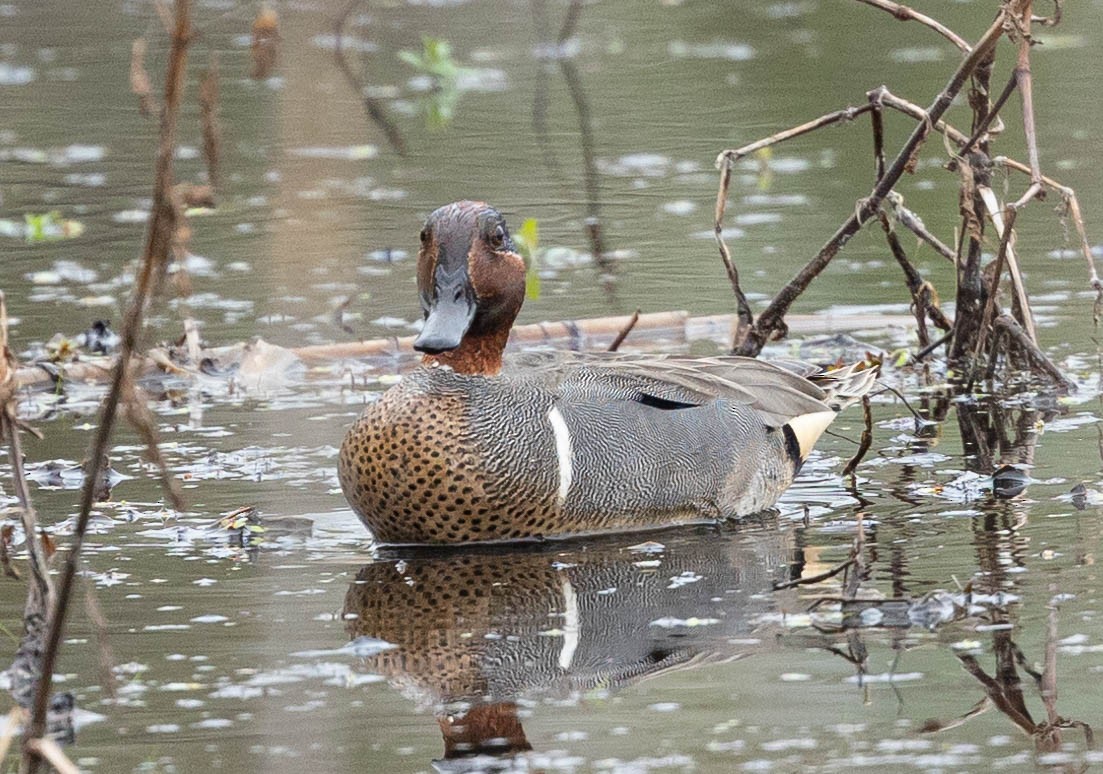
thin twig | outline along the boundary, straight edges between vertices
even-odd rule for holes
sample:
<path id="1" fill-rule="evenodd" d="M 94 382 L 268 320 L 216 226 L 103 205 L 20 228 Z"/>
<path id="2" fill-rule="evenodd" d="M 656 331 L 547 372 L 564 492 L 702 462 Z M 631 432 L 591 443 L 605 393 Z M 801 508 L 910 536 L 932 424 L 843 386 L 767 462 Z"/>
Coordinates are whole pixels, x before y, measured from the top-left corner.
<path id="1" fill-rule="evenodd" d="M 915 235 L 921 241 L 929 245 L 940 255 L 952 262 L 956 260 L 954 250 L 948 246 L 928 231 L 921 218 L 912 211 L 903 205 L 903 197 L 894 191 L 890 196 L 886 197 L 886 201 L 889 205 L 896 220 Z"/>
<path id="2" fill-rule="evenodd" d="M 639 320 L 641 310 L 637 309 L 630 318 L 628 322 L 617 335 L 608 347 L 607 351 L 612 352 L 616 352 Z"/>
<path id="3" fill-rule="evenodd" d="M 973 354 L 975 363 L 982 351 L 998 304 L 999 285 L 1010 246 L 1017 211 L 1010 208 L 1007 212 L 1007 217 L 994 264 L 991 285 L 989 289 Z"/>
<path id="4" fill-rule="evenodd" d="M 79 512 L 49 625 L 49 630 L 41 664 L 41 675 L 26 738 L 29 742 L 44 736 L 53 674 L 69 604 L 79 565 L 80 554 L 90 517 L 95 492 L 109 444 L 130 359 L 135 350 L 144 312 L 160 269 L 167 262 L 172 234 L 165 221 L 172 218 L 171 190 L 177 121 L 186 70 L 187 51 L 191 38 L 191 0 L 176 0 L 171 47 L 165 84 L 159 143 L 155 167 L 153 202 L 142 261 L 120 333 L 121 341 L 119 357 L 113 370 L 111 387 L 104 400 L 81 492 Z M 24 765 L 31 774 L 37 770 L 41 754 L 40 748 L 28 743 L 25 747 Z"/>
<path id="5" fill-rule="evenodd" d="M 130 84 L 132 93 L 138 97 L 139 103 L 139 113 L 144 117 L 151 117 L 157 108 L 155 99 L 152 94 L 151 81 L 145 67 L 144 61 L 147 48 L 146 40 L 142 37 L 138 37 L 132 43 L 132 53 L 130 69 Z"/>
<path id="6" fill-rule="evenodd" d="M 345 55 L 343 47 L 344 26 L 352 11 L 362 0 L 351 0 L 339 17 L 335 25 L 335 43 L 334 52 L 336 61 L 340 70 L 349 84 L 360 98 L 368 116 L 382 131 L 393 150 L 401 156 L 406 156 L 405 141 L 396 125 L 391 121 L 382 102 L 368 93 L 367 88 L 358 74 L 354 72 Z"/>
<path id="7" fill-rule="evenodd" d="M 107 621 L 95 593 L 95 584 L 85 584 L 85 602 L 87 615 L 94 629 L 99 658 L 100 681 L 101 687 L 105 695 L 112 699 L 116 697 L 115 659 L 109 636 Z"/>
<path id="8" fill-rule="evenodd" d="M 603 274 L 603 282 L 608 293 L 612 290 L 611 280 L 616 264 L 608 257 L 603 239 L 600 188 L 600 177 L 597 171 L 592 116 L 587 98 L 574 63 L 565 57 L 558 57 L 557 62 L 563 76 L 578 119 L 579 142 L 582 154 L 583 172 L 587 216 L 585 220 L 586 233 L 589 240 L 594 261 Z M 581 6 L 579 0 L 574 0 L 563 27 L 574 23 L 571 14 L 577 14 L 576 6 Z M 564 39 L 561 31 L 561 46 Z"/>
<path id="9" fill-rule="evenodd" d="M 20 504 L 20 515 L 28 550 L 30 570 L 38 598 L 28 598 L 28 607 L 40 607 L 44 610 L 48 610 L 53 601 L 54 587 L 49 575 L 45 555 L 38 539 L 37 520 L 24 470 L 19 424 L 13 405 L 16 369 L 18 364 L 8 344 L 8 318 L 4 293 L 0 289 L 0 434 L 7 442 L 14 492 Z"/>
<path id="10" fill-rule="evenodd" d="M 24 721 L 25 711 L 21 706 L 14 706 L 8 713 L 5 719 L 3 732 L 0 735 L 0 765 L 2 765 L 10 748 L 12 742 L 20 725 Z"/>
<path id="11" fill-rule="evenodd" d="M 888 0 L 857 0 L 860 2 L 887 11 L 899 21 L 916 21 L 933 30 L 944 37 L 952 43 L 961 51 L 967 54 L 972 50 L 966 41 L 944 25 L 937 21 L 904 5 Z"/>
<path id="12" fill-rule="evenodd" d="M 881 96 L 887 89 L 883 86 L 869 92 L 867 96 L 873 108 L 870 113 L 873 138 L 873 145 L 875 165 L 875 182 L 879 182 L 885 174 L 884 133 L 883 118 L 883 106 L 881 100 Z"/>
<path id="13" fill-rule="evenodd" d="M 731 179 L 731 165 L 725 164 L 721 170 L 721 180 L 717 196 L 715 211 L 714 234 L 717 245 L 736 300 L 737 310 L 737 320 L 733 334 L 732 347 L 733 351 L 740 347 L 749 332 L 754 320 L 748 301 L 741 287 L 738 271 L 735 266 L 728 248 L 722 236 L 722 221 Z"/>
<path id="14" fill-rule="evenodd" d="M 776 591 L 803 585 L 808 585 L 817 583 L 831 578 L 855 564 L 856 559 L 852 556 L 841 563 L 826 571 L 813 576 L 808 576 L 774 584 L 772 588 Z"/>
<path id="15" fill-rule="evenodd" d="M 1103 293 L 1103 284 L 1097 272 L 1077 195 L 1073 189 L 1066 186 L 1053 179 L 1043 175 L 1042 183 L 1060 194 L 1080 238 L 1080 249 L 1088 265 L 1091 287 L 1098 292 Z M 997 156 L 992 159 L 993 164 L 1027 174 L 1031 173 L 1029 167 L 1013 159 L 1003 156 Z"/>
<path id="16" fill-rule="evenodd" d="M 989 109 L 984 119 L 976 128 L 965 144 L 958 151 L 959 155 L 964 155 L 971 151 L 986 133 L 991 125 L 997 118 L 1000 111 L 1017 85 L 1016 75 L 1012 75 L 1001 94 Z"/>
<path id="17" fill-rule="evenodd" d="M 948 343 L 953 336 L 953 332 L 949 331 L 937 340 L 915 353 L 912 357 L 913 361 L 920 362 L 932 353 L 935 349 Z"/>
<path id="18" fill-rule="evenodd" d="M 725 150 L 720 153 L 716 161 L 717 168 L 723 170 L 725 166 L 733 164 L 741 159 L 762 149 L 837 123 L 848 122 L 873 109 L 872 103 L 855 107 L 849 107 L 826 114 L 803 124 L 774 134 L 750 144 L 735 149 Z"/>
<path id="19" fill-rule="evenodd" d="M 945 316 L 937 304 L 931 299 L 929 286 L 909 260 L 893 229 L 887 214 L 883 210 L 879 216 L 891 252 L 903 271 L 908 289 L 911 293 L 916 310 L 917 320 L 920 320 L 920 331 L 925 334 L 925 328 L 921 321 L 921 315 L 928 314 L 935 325 L 944 331 L 952 329 L 952 324 Z M 921 345 L 926 346 L 928 342 L 921 340 Z"/>

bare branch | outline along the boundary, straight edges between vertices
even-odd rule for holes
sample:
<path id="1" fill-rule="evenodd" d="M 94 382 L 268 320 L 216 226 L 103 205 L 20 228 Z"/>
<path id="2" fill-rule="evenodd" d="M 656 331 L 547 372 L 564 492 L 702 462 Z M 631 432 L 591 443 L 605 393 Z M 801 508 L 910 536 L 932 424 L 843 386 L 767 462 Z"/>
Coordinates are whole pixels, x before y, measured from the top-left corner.
<path id="1" fill-rule="evenodd" d="M 779 132 L 740 148 L 722 151 L 716 161 L 717 168 L 723 170 L 725 164 L 730 165 L 742 158 L 764 148 L 840 122 L 847 122 L 873 109 L 872 104 L 866 104 L 858 107 L 848 107 L 822 116 L 818 118 L 795 127 Z"/>
<path id="2" fill-rule="evenodd" d="M 921 120 L 882 178 L 868 197 L 860 202 L 855 211 L 813 258 L 785 287 L 781 289 L 758 319 L 740 350 L 740 354 L 755 356 L 772 336 L 784 333 L 784 317 L 791 305 L 810 283 L 830 262 L 837 253 L 861 227 L 880 207 L 882 202 L 912 162 L 913 157 L 932 129 L 938 126 L 941 118 L 974 70 L 990 52 L 1002 34 L 1006 13 L 1001 10 L 994 22 L 950 78 L 947 84 L 924 113 Z"/>
<path id="3" fill-rule="evenodd" d="M 888 0 L 857 0 L 867 5 L 886 11 L 901 21 L 915 21 L 928 27 L 944 37 L 956 46 L 961 52 L 966 54 L 970 53 L 971 49 L 967 42 L 943 24 L 907 6 Z"/>

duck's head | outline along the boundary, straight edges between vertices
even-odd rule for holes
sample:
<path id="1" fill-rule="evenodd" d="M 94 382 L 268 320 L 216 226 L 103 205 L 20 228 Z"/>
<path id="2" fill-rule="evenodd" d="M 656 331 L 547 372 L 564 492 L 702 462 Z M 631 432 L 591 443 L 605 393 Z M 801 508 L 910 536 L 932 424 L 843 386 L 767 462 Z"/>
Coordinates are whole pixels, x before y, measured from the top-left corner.
<path id="1" fill-rule="evenodd" d="M 503 217 L 497 210 L 482 202 L 459 201 L 437 209 L 428 218 L 422 230 L 417 272 L 419 296 L 425 322 L 413 346 L 424 354 L 423 362 L 447 365 L 462 373 L 495 375 L 500 369 L 502 353 L 511 327 L 522 305 L 525 289 L 525 265 L 515 248 Z"/>

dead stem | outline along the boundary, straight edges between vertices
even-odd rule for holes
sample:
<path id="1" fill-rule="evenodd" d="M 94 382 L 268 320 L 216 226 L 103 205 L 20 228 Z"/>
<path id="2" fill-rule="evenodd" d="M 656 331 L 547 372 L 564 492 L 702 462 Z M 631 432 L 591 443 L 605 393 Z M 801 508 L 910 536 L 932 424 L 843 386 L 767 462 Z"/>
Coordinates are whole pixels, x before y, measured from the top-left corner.
<path id="1" fill-rule="evenodd" d="M 929 345 L 916 352 L 912 357 L 912 361 L 920 362 L 931 354 L 935 349 L 948 343 L 953 336 L 953 332 L 950 331 Z"/>
<path id="2" fill-rule="evenodd" d="M 721 169 L 721 180 L 716 202 L 715 215 L 714 236 L 720 252 L 722 260 L 736 299 L 737 311 L 736 325 L 733 332 L 732 345 L 733 351 L 740 347 L 749 332 L 754 320 L 747 298 L 742 290 L 738 273 L 722 234 L 722 221 L 731 179 L 731 165 L 725 164 Z"/>
<path id="3" fill-rule="evenodd" d="M 1047 356 L 1027 337 L 1022 328 L 1014 318 L 1006 314 L 1001 314 L 993 322 L 993 329 L 1011 338 L 1022 350 L 1030 361 L 1051 380 L 1058 389 L 1066 393 L 1076 392 L 1076 385 L 1065 377 Z"/>
<path id="4" fill-rule="evenodd" d="M 335 43 L 334 54 L 338 67 L 349 84 L 359 97 L 370 120 L 378 126 L 395 152 L 404 157 L 406 153 L 405 141 L 396 125 L 391 121 L 382 102 L 367 92 L 367 87 L 358 74 L 354 72 L 345 55 L 343 47 L 343 28 L 353 9 L 360 4 L 361 0 L 351 0 L 339 17 L 335 25 Z"/>
<path id="5" fill-rule="evenodd" d="M 825 115 L 801 125 L 779 132 L 740 148 L 722 151 L 717 158 L 716 165 L 720 170 L 757 151 L 770 146 L 837 123 L 848 122 L 861 115 L 874 109 L 871 103 L 856 107 L 848 107 Z"/>
<path id="6" fill-rule="evenodd" d="M 1082 213 L 1077 196 L 1074 190 L 1049 177 L 1043 175 L 1041 179 L 1042 183 L 1060 194 L 1080 238 L 1080 249 L 1087 262 L 1089 270 L 1091 287 L 1098 292 L 1103 293 L 1103 284 L 1097 272 L 1093 255 L 1084 224 Z M 1013 159 L 1003 156 L 997 156 L 992 159 L 993 164 L 1024 173 L 1030 174 L 1029 167 Z"/>
<path id="7" fill-rule="evenodd" d="M 176 0 L 172 38 L 163 101 L 159 142 L 156 159 L 151 214 L 141 265 L 120 332 L 121 343 L 119 357 L 113 370 L 110 390 L 104 400 L 81 492 L 79 511 L 49 624 L 31 720 L 25 735 L 24 756 L 21 769 L 33 774 L 37 771 L 42 755 L 42 746 L 32 743 L 44 737 L 53 675 L 71 595 L 79 566 L 81 549 L 90 518 L 93 500 L 110 440 L 122 392 L 124 378 L 136 346 L 145 308 L 154 289 L 155 279 L 168 259 L 171 237 L 163 223 L 172 216 L 171 192 L 177 120 L 186 71 L 187 51 L 192 36 L 190 0 Z"/>
<path id="8" fill-rule="evenodd" d="M 607 349 L 608 352 L 616 352 L 639 320 L 641 310 L 637 309 L 630 318 L 626 324 L 616 336 Z"/>
<path id="9" fill-rule="evenodd" d="M 978 362 L 979 355 L 983 350 L 996 309 L 999 290 L 999 284 L 1008 253 L 1017 211 L 1010 208 L 1007 212 L 1007 217 L 994 264 L 994 268 L 979 331 L 973 353 L 974 363 Z M 991 357 L 995 357 L 994 349 Z"/>
<path id="10" fill-rule="evenodd" d="M 1063 12 L 1062 0 L 1053 0 L 1054 8 L 1054 14 L 1050 17 L 1046 17 L 1034 15 L 1031 17 L 1033 22 L 1045 26 L 1055 26 L 1059 24 L 1062 18 Z"/>
<path id="11" fill-rule="evenodd" d="M 169 502 L 175 510 L 182 511 L 185 507 L 183 495 L 179 482 L 169 469 L 168 464 L 160 450 L 160 440 L 155 417 L 150 409 L 144 392 L 135 386 L 132 373 L 125 376 L 122 386 L 123 395 L 121 403 L 125 417 L 145 445 L 144 455 L 147 461 L 155 465 L 160 475 L 162 487 Z"/>
<path id="12" fill-rule="evenodd" d="M 951 42 L 963 53 L 968 54 L 971 50 L 967 42 L 951 30 L 939 22 L 907 6 L 888 0 L 857 0 L 867 5 L 886 11 L 901 21 L 916 21 L 933 30 Z"/>
<path id="13" fill-rule="evenodd" d="M 30 569 L 37 597 L 28 596 L 28 610 L 32 607 L 41 607 L 43 615 L 53 601 L 54 587 L 48 572 L 47 560 L 38 538 L 37 520 L 23 466 L 23 452 L 19 433 L 20 427 L 14 408 L 15 390 L 17 386 L 16 373 L 18 364 L 8 344 L 8 318 L 4 293 L 0 289 L 0 434 L 7 442 L 14 492 L 20 504 L 20 515 L 28 551 Z"/>
<path id="14" fill-rule="evenodd" d="M 1014 73 L 1022 102 L 1023 122 L 1030 169 L 1031 184 L 1026 193 L 1014 206 L 1018 208 L 1043 191 L 1034 115 L 1032 89 L 1032 77 L 1030 61 L 1030 49 L 1033 44 L 1031 36 L 1031 25 L 1033 0 L 1022 0 L 1021 10 L 1017 16 L 1013 13 L 1011 19 L 1014 23 L 1018 39 L 1018 56 Z"/>
<path id="15" fill-rule="evenodd" d="M 220 95 L 218 53 L 212 50 L 209 56 L 209 66 L 200 79 L 199 92 L 200 123 L 203 141 L 203 154 L 206 162 L 208 182 L 213 189 L 218 189 L 220 180 L 221 128 L 219 117 Z"/>
<path id="16" fill-rule="evenodd" d="M 1103 283 L 1096 269 L 1076 192 L 1053 178 L 1041 175 L 1041 184 L 1060 194 L 1080 239 L 1080 250 L 1088 265 L 1090 286 L 1097 292 L 1095 315 L 1097 323 L 1103 311 Z M 918 120 L 923 120 L 924 112 L 921 107 L 885 91 L 879 96 L 883 104 Z M 961 148 L 965 148 L 971 141 L 975 143 L 977 139 L 968 137 L 950 124 L 940 121 L 935 123 L 934 128 Z M 1028 175 L 1032 174 L 1030 167 L 1018 161 L 1005 156 L 996 156 L 991 159 L 992 164 L 1014 170 Z M 937 240 L 933 237 L 914 228 L 912 223 L 901 218 L 901 222 L 918 236 L 934 246 Z M 953 260 L 954 252 L 944 245 L 935 249 Z"/>
<path id="17" fill-rule="evenodd" d="M 1018 209 L 1017 205 L 1008 205 L 1006 212 L 1001 212 L 995 193 L 989 186 L 978 186 L 978 192 L 1000 241 L 1000 249 L 1004 251 L 1015 299 L 1013 312 L 1032 342 L 1037 343 L 1036 327 L 1019 265 L 1014 248 L 1016 237 L 1013 227 L 1015 220 L 1013 213 L 1017 213 Z"/>
<path id="18" fill-rule="evenodd" d="M 883 108 L 880 96 L 887 90 L 882 86 L 867 93 L 867 97 L 873 109 L 870 111 L 875 165 L 875 182 L 879 182 L 884 177 L 885 171 Z"/>
<path id="19" fill-rule="evenodd" d="M 921 347 L 926 347 L 929 343 L 923 316 L 929 316 L 935 325 L 945 331 L 952 329 L 952 323 L 948 320 L 932 297 L 932 288 L 923 278 L 909 260 L 895 233 L 888 215 L 882 210 L 879 216 L 890 250 L 904 273 L 907 286 L 912 296 L 915 313 L 919 326 Z"/>
<path id="20" fill-rule="evenodd" d="M 252 36 L 250 49 L 252 64 L 251 79 L 259 80 L 269 77 L 278 59 L 280 37 L 279 32 L 279 18 L 277 12 L 266 4 L 262 4 L 257 13 L 252 26 Z"/>
<path id="21" fill-rule="evenodd" d="M 872 443 L 872 417 L 870 400 L 868 395 L 864 395 L 862 399 L 864 418 L 864 426 L 858 449 L 844 468 L 841 475 L 845 477 L 853 475 L 857 467 L 868 451 Z"/>
<path id="22" fill-rule="evenodd" d="M 47 762 L 60 774 L 80 774 L 80 769 L 70 761 L 63 750 L 57 742 L 50 738 L 33 738 L 25 741 L 25 748 L 35 756 Z"/>
<path id="23" fill-rule="evenodd" d="M 993 121 L 997 119 L 1000 111 L 1017 85 L 1017 78 L 1012 75 L 1001 94 L 990 107 L 984 119 L 980 122 L 964 145 L 959 149 L 958 154 L 963 156 L 973 149 L 977 143 L 986 138 L 986 134 Z"/>

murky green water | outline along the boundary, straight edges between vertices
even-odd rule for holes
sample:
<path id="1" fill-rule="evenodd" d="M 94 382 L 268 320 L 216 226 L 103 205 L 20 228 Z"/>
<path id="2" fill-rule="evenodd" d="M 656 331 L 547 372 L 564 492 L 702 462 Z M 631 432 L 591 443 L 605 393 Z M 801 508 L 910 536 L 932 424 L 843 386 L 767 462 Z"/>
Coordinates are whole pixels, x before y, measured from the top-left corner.
<path id="1" fill-rule="evenodd" d="M 724 530 L 692 530 L 489 553 L 377 554 L 336 488 L 335 447 L 366 397 L 337 366 L 270 392 L 240 393 L 217 378 L 179 389 L 156 405 L 171 467 L 183 479 L 190 511 L 169 514 L 136 439 L 123 431 L 111 456 L 123 479 L 103 506 L 87 555 L 87 574 L 107 615 L 119 686 L 114 700 L 102 693 L 95 633 L 82 609 L 75 614 L 59 669 L 82 710 L 101 716 L 80 729 L 72 758 L 93 771 L 462 771 L 463 733 L 532 748 L 511 765 L 545 771 L 972 770 L 1078 767 L 1100 760 L 1075 727 L 1044 753 L 1017 727 L 1048 717 L 1032 676 L 1055 651 L 1060 717 L 1100 726 L 1103 635 L 1095 560 L 1101 546 L 1098 369 L 1085 271 L 1046 202 L 1020 216 L 1020 246 L 1047 347 L 1082 386 L 1072 400 L 1023 399 L 1008 423 L 984 424 L 1001 410 L 943 401 L 908 376 L 899 379 L 939 426 L 936 438 L 919 438 L 905 409 L 888 396 L 875 404 L 876 441 L 853 490 L 838 474 L 853 445 L 828 436 L 777 514 Z M 397 157 L 334 65 L 332 32 L 345 3 L 281 3 L 281 60 L 271 80 L 248 79 L 251 4 L 202 2 L 176 172 L 189 181 L 202 173 L 194 78 L 217 51 L 222 75 L 223 189 L 217 211 L 193 220 L 192 296 L 157 307 L 149 340 L 178 338 L 189 315 L 212 345 L 258 336 L 287 347 L 407 333 L 417 313 L 411 256 L 422 216 L 453 198 L 487 198 L 515 223 L 535 216 L 546 255 L 540 298 L 526 304 L 521 322 L 672 309 L 707 315 L 733 309 L 711 236 L 717 152 L 863 98 L 877 84 L 925 104 L 946 79 L 957 54 L 933 34 L 851 3 L 599 2 L 583 6 L 567 69 L 545 55 L 566 10 L 564 2 L 377 2 L 354 9 L 344 26 L 355 69 L 391 107 L 409 150 Z M 41 243 L 0 236 L 0 272 L 18 349 L 34 350 L 58 331 L 73 335 L 98 318 L 120 319 L 149 201 L 155 123 L 141 117 L 127 85 L 131 40 L 150 36 L 149 72 L 159 81 L 166 49 L 153 7 L 137 2 L 17 2 L 0 5 L 0 220 L 53 211 L 84 226 L 79 238 Z M 869 190 L 873 166 L 864 122 L 775 149 L 769 175 L 748 164 L 736 175 L 728 224 L 746 288 L 759 303 L 796 271 Z M 1097 48 L 1103 43 L 1103 2 L 1073 4 L 1033 57 L 1043 168 L 1077 188 L 1097 246 L 1103 190 L 1093 166 L 1103 153 Z M 40 514 L 63 537 L 76 506 L 78 481 L 44 467 L 74 465 L 85 455 L 98 393 L 74 388 L 62 399 L 28 394 L 20 410 L 46 433 L 26 442 Z M 907 293 L 878 233 L 861 233 L 794 309 L 837 317 L 856 307 L 906 314 Z M 447 39 L 468 74 L 448 128 L 426 128 L 424 90 L 397 52 L 420 50 L 422 34 Z M 841 575 L 819 586 L 772 592 L 773 583 L 826 570 L 847 558 L 860 517 L 865 530 L 863 595 L 911 599 L 909 609 L 840 610 Z M 956 177 L 927 167 L 899 189 L 946 242 L 957 225 Z M 264 517 L 306 517 L 312 531 L 273 529 L 247 546 L 204 527 L 240 505 L 256 505 Z M 1029 492 L 1012 502 L 992 498 L 987 473 L 1007 461 L 1033 462 Z M 971 39 L 991 21 L 989 3 L 922 4 Z M 585 223 L 596 207 L 617 276 L 610 293 L 590 258 Z M 7 579 L 0 587 L 0 623 L 19 631 L 24 587 Z M 578 96 L 592 137 L 597 199 L 588 202 Z M 946 298 L 952 296 L 950 266 L 920 250 L 916 258 Z M 913 345 L 907 330 L 858 333 L 875 347 Z M 1023 157 L 1014 110 L 1000 149 Z M 900 143 L 911 124 L 889 117 L 890 146 Z M 835 429 L 855 438 L 862 418 L 854 410 Z M 366 372 L 369 391 L 394 365 L 374 363 Z"/>

